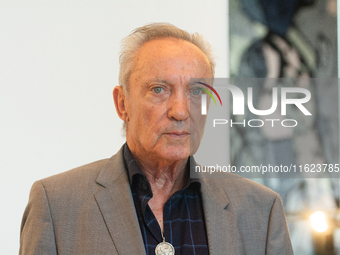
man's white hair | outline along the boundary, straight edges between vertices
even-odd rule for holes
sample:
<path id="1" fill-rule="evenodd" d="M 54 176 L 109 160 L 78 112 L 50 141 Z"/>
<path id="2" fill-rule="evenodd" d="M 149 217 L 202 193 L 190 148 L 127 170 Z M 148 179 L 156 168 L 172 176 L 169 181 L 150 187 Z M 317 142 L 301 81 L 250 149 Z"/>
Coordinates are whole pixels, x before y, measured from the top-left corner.
<path id="1" fill-rule="evenodd" d="M 135 62 L 135 58 L 139 50 L 145 43 L 154 39 L 161 38 L 175 38 L 184 40 L 189 42 L 197 46 L 207 57 L 210 63 L 211 71 L 214 77 L 215 63 L 210 44 L 200 35 L 197 33 L 191 34 L 169 23 L 152 23 L 136 29 L 128 36 L 122 40 L 121 44 L 121 48 L 119 60 L 120 65 L 119 80 L 119 85 L 123 87 L 127 93 L 129 89 L 129 78 L 133 70 Z"/>
<path id="2" fill-rule="evenodd" d="M 211 69 L 212 74 L 214 77 L 215 69 L 215 62 L 211 47 L 209 43 L 200 35 L 197 33 L 191 34 L 169 23 L 152 23 L 136 29 L 129 35 L 121 41 L 121 49 L 119 59 L 120 66 L 119 79 L 119 85 L 122 86 L 125 92 L 128 96 L 129 88 L 129 79 L 134 67 L 136 55 L 137 55 L 140 49 L 145 43 L 154 39 L 163 38 L 175 38 L 184 40 L 189 42 L 195 45 L 205 54 L 209 61 Z M 126 133 L 126 122 L 124 122 L 123 127 L 123 135 L 127 134 Z"/>

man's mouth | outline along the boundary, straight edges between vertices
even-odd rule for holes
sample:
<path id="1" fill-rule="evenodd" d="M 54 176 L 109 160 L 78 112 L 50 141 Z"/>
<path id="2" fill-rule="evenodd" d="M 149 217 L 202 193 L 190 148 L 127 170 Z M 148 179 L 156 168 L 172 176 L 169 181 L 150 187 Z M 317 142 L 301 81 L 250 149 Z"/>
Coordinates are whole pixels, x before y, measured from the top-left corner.
<path id="1" fill-rule="evenodd" d="M 176 131 L 172 132 L 168 132 L 164 134 L 174 138 L 182 138 L 186 137 L 190 135 L 190 133 L 186 131 Z"/>

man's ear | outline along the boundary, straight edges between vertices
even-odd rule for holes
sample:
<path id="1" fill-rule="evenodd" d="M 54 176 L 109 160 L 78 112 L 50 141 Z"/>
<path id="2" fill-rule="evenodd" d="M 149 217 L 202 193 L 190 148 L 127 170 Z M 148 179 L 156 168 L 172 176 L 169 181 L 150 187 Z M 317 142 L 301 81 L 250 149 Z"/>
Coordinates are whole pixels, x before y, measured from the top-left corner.
<path id="1" fill-rule="evenodd" d="M 118 115 L 123 121 L 128 122 L 129 118 L 128 117 L 126 104 L 127 102 L 126 94 L 124 90 L 121 86 L 116 86 L 113 91 L 113 97 L 116 110 L 116 111 Z"/>

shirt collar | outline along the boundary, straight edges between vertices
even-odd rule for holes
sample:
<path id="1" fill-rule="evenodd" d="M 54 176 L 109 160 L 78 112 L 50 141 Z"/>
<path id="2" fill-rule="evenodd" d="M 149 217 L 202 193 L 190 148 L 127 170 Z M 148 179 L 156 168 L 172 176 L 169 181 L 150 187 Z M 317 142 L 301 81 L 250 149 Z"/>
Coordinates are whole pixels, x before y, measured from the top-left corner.
<path id="1" fill-rule="evenodd" d="M 151 191 L 151 187 L 150 184 L 145 175 L 140 168 L 137 162 L 134 158 L 127 144 L 128 143 L 125 143 L 123 151 L 124 162 L 125 164 L 129 179 L 130 185 L 136 185 L 135 180 L 139 180 L 137 185 L 143 185 L 144 187 L 142 188 L 146 189 L 146 188 Z M 183 190 L 189 187 L 198 187 L 199 190 L 201 185 L 199 178 L 188 178 L 188 180 L 186 184 L 182 190 Z M 190 171 L 190 164 L 192 165 L 191 168 L 195 167 L 196 163 L 193 157 L 191 156 L 190 156 L 187 163 L 186 168 L 187 171 Z"/>

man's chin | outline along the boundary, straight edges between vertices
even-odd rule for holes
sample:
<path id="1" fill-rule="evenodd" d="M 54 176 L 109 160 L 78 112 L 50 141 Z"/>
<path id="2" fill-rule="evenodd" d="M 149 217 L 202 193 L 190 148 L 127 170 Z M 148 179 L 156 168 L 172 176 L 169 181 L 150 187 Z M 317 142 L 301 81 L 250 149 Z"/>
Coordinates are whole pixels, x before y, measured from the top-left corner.
<path id="1" fill-rule="evenodd" d="M 174 146 L 169 148 L 168 148 L 162 153 L 163 158 L 164 158 L 168 160 L 174 161 L 187 159 L 190 155 L 190 148 L 186 148 Z"/>

